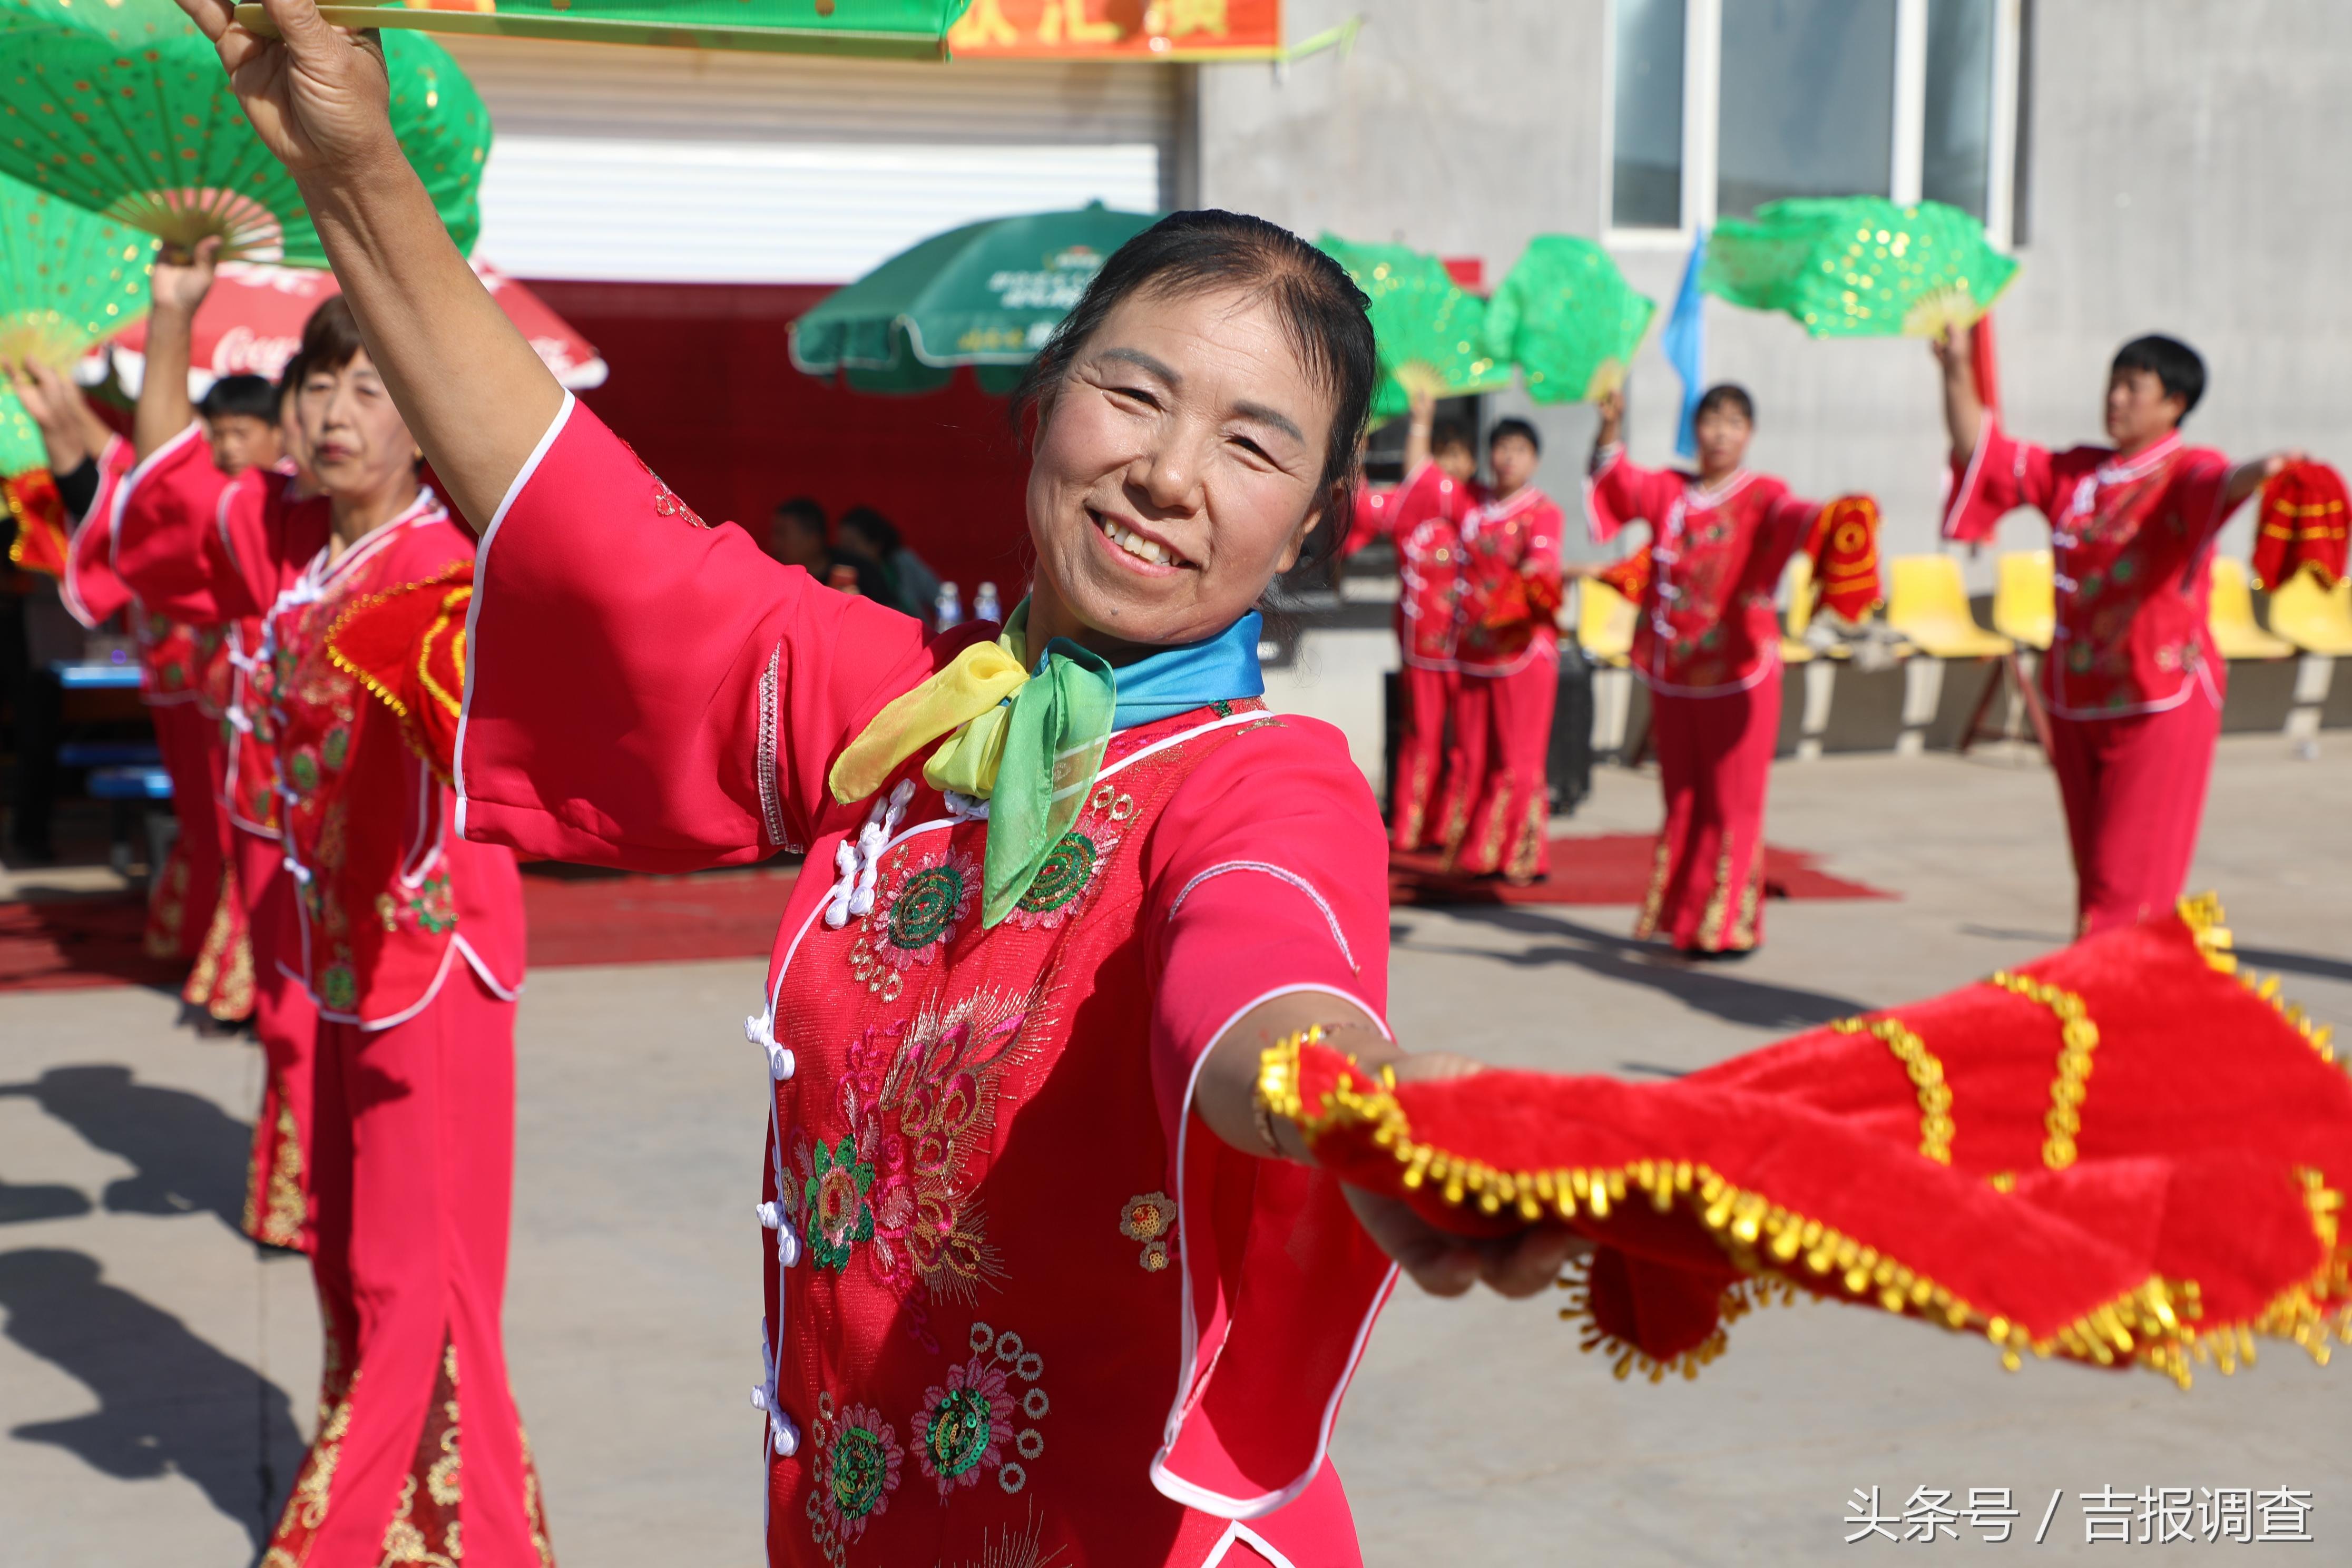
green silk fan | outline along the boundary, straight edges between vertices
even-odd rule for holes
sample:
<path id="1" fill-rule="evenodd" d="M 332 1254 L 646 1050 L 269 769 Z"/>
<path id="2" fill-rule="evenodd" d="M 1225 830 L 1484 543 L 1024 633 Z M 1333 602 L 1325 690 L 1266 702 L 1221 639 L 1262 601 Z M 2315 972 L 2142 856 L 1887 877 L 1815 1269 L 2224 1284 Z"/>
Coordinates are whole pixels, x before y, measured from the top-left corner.
<path id="1" fill-rule="evenodd" d="M 46 447 L 37 426 L 11 385 L 0 383 L 0 479 L 13 479 L 29 470 L 45 468 L 48 460 Z"/>
<path id="2" fill-rule="evenodd" d="M 1458 286 L 1437 258 L 1400 246 L 1355 244 L 1327 233 L 1317 241 L 1319 247 L 1338 260 L 1369 299 L 1382 379 L 1372 402 L 1371 417 L 1377 423 L 1406 413 L 1412 394 L 1456 397 L 1507 387 L 1513 378 L 1509 363 L 1492 355 L 1486 347 L 1486 301 Z"/>
<path id="3" fill-rule="evenodd" d="M 403 5 L 328 4 L 318 6 L 326 20 L 343 26 L 714 49 L 804 53 L 893 58 L 945 58 L 947 30 L 963 13 L 970 0 L 408 0 Z M 236 19 L 257 33 L 273 36 L 263 7 L 257 4 L 237 4 Z"/>
<path id="4" fill-rule="evenodd" d="M 1948 325 L 1970 325 L 1989 310 L 2013 278 L 2020 264 L 1992 249 L 1977 220 L 1957 208 L 1929 200 L 1902 207 L 1880 196 L 1797 198 L 1765 204 L 1751 221 L 1725 220 L 1710 236 L 1700 286 L 1706 291 L 1746 308 L 1785 312 L 1815 336 L 1940 336 Z"/>
<path id="5" fill-rule="evenodd" d="M 90 347 L 145 314 L 151 301 L 148 282 L 154 244 L 147 234 L 93 216 L 86 210 L 15 180 L 0 176 L 0 363 L 31 358 L 65 371 Z"/>
<path id="6" fill-rule="evenodd" d="M 1594 242 L 1568 235 L 1537 235 L 1496 289 L 1486 309 L 1485 345 L 1496 359 L 1518 363 L 1529 399 L 1546 405 L 1601 397 L 1619 387 L 1654 314 L 1655 303 L 1632 289 L 1612 258 Z"/>
<path id="7" fill-rule="evenodd" d="M 252 132 L 212 46 L 171 0 L 0 0 L 0 172 L 183 248 L 214 234 L 226 238 L 222 257 L 322 268 L 327 260 L 291 177 Z M 404 32 L 384 37 L 394 132 L 459 248 L 470 250 L 479 228 L 477 193 L 491 132 L 488 114 L 469 81 L 438 43 Z"/>

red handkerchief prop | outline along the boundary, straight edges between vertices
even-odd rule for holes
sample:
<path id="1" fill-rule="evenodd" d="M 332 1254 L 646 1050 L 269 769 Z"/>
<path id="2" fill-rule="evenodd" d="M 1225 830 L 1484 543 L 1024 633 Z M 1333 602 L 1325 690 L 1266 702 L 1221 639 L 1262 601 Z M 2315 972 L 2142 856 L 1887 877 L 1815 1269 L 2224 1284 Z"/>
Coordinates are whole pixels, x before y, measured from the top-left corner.
<path id="1" fill-rule="evenodd" d="M 465 679 L 467 616 L 472 594 L 471 563 L 458 563 L 434 577 L 363 598 L 348 609 L 329 632 L 330 657 L 394 711 L 406 742 L 445 784 L 449 783 Z"/>
<path id="2" fill-rule="evenodd" d="M 16 536 L 8 550 L 9 560 L 16 566 L 62 580 L 65 576 L 69 534 L 62 500 L 51 474 L 46 468 L 34 468 L 0 481 L 0 496 L 16 522 Z"/>
<path id="3" fill-rule="evenodd" d="M 1841 497 L 1824 505 L 1814 521 L 1803 552 L 1811 559 L 1819 605 L 1851 622 L 1860 622 L 1883 602 L 1876 545 L 1881 516 L 1874 500 L 1864 494 Z"/>
<path id="4" fill-rule="evenodd" d="M 1435 1225 L 1465 1235 L 1497 1235 L 1538 1220 L 1566 1221 L 1599 1244 L 1570 1316 L 1590 1320 L 1585 1347 L 1614 1352 L 1618 1373 L 1695 1371 L 1724 1348 L 1723 1325 L 1768 1296 L 1824 1295 L 1988 1336 L 2012 1367 L 2025 1353 L 2163 1371 L 2186 1387 L 2195 1361 L 2231 1370 L 2259 1334 L 2294 1339 L 2324 1363 L 2331 1335 L 2352 1341 L 2352 1238 L 2340 1230 L 2342 1194 L 2352 1176 L 2352 1080 L 2301 1014 L 2239 978 L 2212 901 L 2186 901 L 2179 916 L 2106 934 L 1946 996 L 1810 1032 L 1669 1083 L 1494 1070 L 1447 1081 L 1391 1084 L 1320 1045 L 1268 1052 L 1259 1089 L 1267 1104 L 1303 1129 L 1318 1161 L 1350 1183 L 1402 1198 Z"/>
<path id="5" fill-rule="evenodd" d="M 1605 584 L 1629 601 L 1638 605 L 1647 590 L 1654 567 L 1651 546 L 1644 545 L 1633 554 L 1591 574 L 1596 580 Z"/>
<path id="6" fill-rule="evenodd" d="M 2307 461 L 2291 464 L 2265 483 L 2261 494 L 2256 539 L 2250 569 L 2256 587 L 2273 590 L 2306 566 L 2317 575 L 2321 588 L 2331 590 L 2346 574 L 2347 557 L 2347 494 L 2342 476 L 2329 465 Z"/>

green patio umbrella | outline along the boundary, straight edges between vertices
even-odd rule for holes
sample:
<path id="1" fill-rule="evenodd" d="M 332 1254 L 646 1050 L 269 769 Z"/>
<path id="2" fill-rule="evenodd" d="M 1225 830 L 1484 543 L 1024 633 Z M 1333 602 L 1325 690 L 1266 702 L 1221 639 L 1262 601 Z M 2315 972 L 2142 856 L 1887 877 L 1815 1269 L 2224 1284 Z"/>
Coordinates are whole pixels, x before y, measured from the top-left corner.
<path id="1" fill-rule="evenodd" d="M 343 26 L 741 51 L 803 53 L 894 58 L 945 58 L 947 29 L 961 16 L 970 0 L 405 0 L 380 5 L 320 4 L 319 10 L 329 21 Z M 236 19 L 267 37 L 272 33 L 261 5 L 237 4 Z"/>
<path id="2" fill-rule="evenodd" d="M 1597 398 L 1619 387 L 1655 311 L 1654 302 L 1633 290 L 1606 250 L 1588 239 L 1557 234 L 1537 236 L 1496 290 L 1487 307 L 1486 345 L 1496 358 L 1518 363 L 1529 398 L 1539 405 L 1552 405 Z"/>
<path id="3" fill-rule="evenodd" d="M 1096 202 L 1081 209 L 981 221 L 926 239 L 825 299 L 794 323 L 790 341 L 791 362 L 802 372 L 824 380 L 840 373 L 854 390 L 888 394 L 919 393 L 944 385 L 957 365 L 972 365 L 984 389 L 1006 393 L 1076 302 L 1111 252 L 1156 220 L 1156 215 L 1111 210 Z"/>
<path id="4" fill-rule="evenodd" d="M 1797 198 L 1765 204 L 1751 221 L 1725 220 L 1711 235 L 1699 285 L 1705 291 L 1749 309 L 1784 311 L 1814 336 L 1940 336 L 1948 325 L 1970 325 L 1990 308 L 2014 277 L 2020 264 L 1992 249 L 1979 221 L 1958 209 L 1931 200 L 1902 207 L 1883 197 Z"/>
<path id="5" fill-rule="evenodd" d="M 144 232 L 117 225 L 17 181 L 0 175 L 0 363 L 33 358 L 62 370 L 68 367 L 92 346 L 142 316 L 150 307 L 149 276 L 155 242 Z"/>
<path id="6" fill-rule="evenodd" d="M 1368 297 L 1382 378 L 1372 401 L 1371 416 L 1376 424 L 1405 413 L 1415 391 L 1441 397 L 1464 395 L 1508 386 L 1512 378 L 1510 364 L 1489 353 L 1486 344 L 1486 302 L 1456 283 L 1438 258 L 1401 246 L 1357 244 L 1327 233 L 1317 241 L 1319 247 L 1338 260 Z"/>
<path id="7" fill-rule="evenodd" d="M 253 133 L 231 90 L 215 49 L 171 0 L 0 0 L 0 172 L 180 247 L 214 234 L 226 237 L 223 256 L 321 268 L 327 260 L 290 176 Z M 411 33 L 384 37 L 394 132 L 459 247 L 469 250 L 479 229 L 477 192 L 491 134 L 488 114 L 467 79 L 438 43 Z"/>

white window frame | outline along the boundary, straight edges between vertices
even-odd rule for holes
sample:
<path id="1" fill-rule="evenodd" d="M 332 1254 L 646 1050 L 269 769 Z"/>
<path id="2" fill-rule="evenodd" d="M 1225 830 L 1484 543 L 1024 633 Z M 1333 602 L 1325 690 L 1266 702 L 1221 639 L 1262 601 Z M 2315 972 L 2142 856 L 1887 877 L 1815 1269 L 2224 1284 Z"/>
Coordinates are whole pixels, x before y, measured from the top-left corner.
<path id="1" fill-rule="evenodd" d="M 1678 227 L 1620 226 L 1613 222 L 1616 48 L 1614 4 L 1604 6 L 1599 228 L 1612 247 L 1633 250 L 1687 247 L 1696 226 L 1713 227 L 1717 216 L 1722 0 L 1685 0 L 1685 26 L 1682 222 Z M 1996 0 L 1992 94 L 1988 153 L 1987 234 L 1995 249 L 2011 249 L 2021 48 L 2021 0 Z M 1920 200 L 1923 178 L 1929 0 L 1897 0 L 1890 195 L 1899 205 Z"/>

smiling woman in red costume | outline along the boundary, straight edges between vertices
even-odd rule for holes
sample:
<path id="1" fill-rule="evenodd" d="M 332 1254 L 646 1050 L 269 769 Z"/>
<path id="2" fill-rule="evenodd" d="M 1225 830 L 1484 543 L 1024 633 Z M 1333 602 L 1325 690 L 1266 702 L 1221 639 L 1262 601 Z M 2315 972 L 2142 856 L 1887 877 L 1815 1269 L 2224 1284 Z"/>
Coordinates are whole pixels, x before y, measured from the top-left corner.
<path id="1" fill-rule="evenodd" d="M 520 889 L 511 853 L 458 837 L 453 792 L 422 755 L 438 685 L 454 719 L 455 649 L 475 543 L 417 477 L 417 449 L 344 305 L 331 299 L 306 325 L 295 404 L 317 493 L 272 470 L 224 474 L 187 412 L 183 383 L 152 358 L 137 416 L 140 463 L 121 483 L 115 556 L 126 580 L 165 613 L 214 623 L 257 616 L 262 641 L 251 675 L 272 742 L 285 872 L 293 893 L 273 911 L 282 924 L 259 942 L 316 1008 L 308 1152 L 316 1274 L 326 1338 L 320 1429 L 264 1560 L 320 1566 L 456 1559 L 495 1564 L 540 1563 L 548 1555 L 528 1453 L 507 1385 L 499 1327 L 511 1188 L 514 999 L 523 977 Z M 426 591 L 449 613 L 374 660 L 353 658 L 338 642 L 352 619 L 404 588 Z M 215 241 L 203 242 L 192 265 L 155 264 L 159 313 L 150 354 L 209 287 Z"/>
<path id="2" fill-rule="evenodd" d="M 1034 366 L 1020 402 L 1034 429 L 1027 509 L 1038 561 L 1031 595 L 1008 619 L 929 638 L 919 623 L 769 561 L 740 528 L 710 526 L 556 384 L 463 263 L 389 133 L 380 61 L 300 0 L 273 0 L 281 44 L 229 27 L 226 7 L 184 0 L 220 44 L 257 126 L 296 174 L 384 382 L 461 510 L 483 524 L 463 720 L 452 741 L 464 832 L 534 853 L 669 871 L 806 850 L 750 1036 L 764 1055 L 763 1325 L 752 1370 L 764 1452 L 767 1554 L 774 1563 L 1352 1564 L 1360 1560 L 1327 1439 L 1396 1259 L 1433 1289 L 1544 1289 L 1576 1243 L 1551 1226 L 1486 1243 L 1446 1238 L 1402 1206 L 1341 1189 L 1256 1102 L 1259 1058 L 1272 1043 L 1325 1033 L 1410 1077 L 1464 1066 L 1401 1053 L 1384 1031 L 1386 853 L 1375 805 L 1336 731 L 1264 710 L 1254 603 L 1318 531 L 1341 522 L 1376 362 L 1362 299 L 1334 265 L 1284 229 L 1225 213 L 1177 214 L 1118 251 Z"/>

